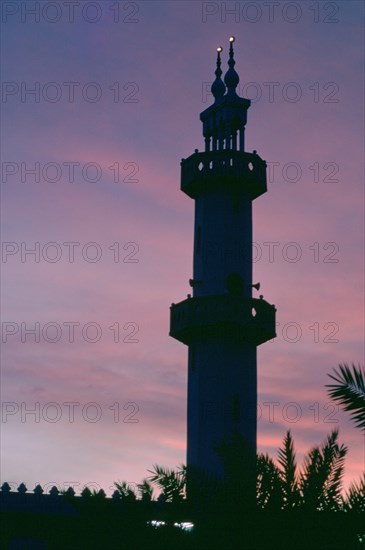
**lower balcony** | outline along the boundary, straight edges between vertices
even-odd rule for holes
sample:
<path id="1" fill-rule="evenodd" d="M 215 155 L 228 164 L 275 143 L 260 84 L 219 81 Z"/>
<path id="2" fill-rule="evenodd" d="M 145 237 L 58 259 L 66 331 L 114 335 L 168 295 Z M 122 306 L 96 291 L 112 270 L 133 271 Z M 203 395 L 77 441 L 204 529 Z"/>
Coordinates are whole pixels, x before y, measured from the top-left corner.
<path id="1" fill-rule="evenodd" d="M 200 340 L 213 339 L 235 339 L 242 340 L 257 346 L 276 337 L 276 308 L 263 299 L 247 298 L 240 296 L 227 295 L 205 296 L 189 298 L 179 303 L 170 305 L 170 336 L 187 345 Z"/>

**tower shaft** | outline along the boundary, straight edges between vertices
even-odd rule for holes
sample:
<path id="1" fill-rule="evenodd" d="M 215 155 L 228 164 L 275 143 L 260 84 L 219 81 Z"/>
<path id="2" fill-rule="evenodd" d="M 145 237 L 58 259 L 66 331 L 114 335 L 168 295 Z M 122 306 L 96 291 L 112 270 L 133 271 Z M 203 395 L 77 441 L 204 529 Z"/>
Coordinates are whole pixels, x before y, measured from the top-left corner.
<path id="1" fill-rule="evenodd" d="M 230 192 L 222 192 L 221 188 L 217 187 L 196 198 L 195 203 L 194 256 L 193 265 L 193 280 L 197 281 L 193 288 L 194 296 L 222 294 L 227 293 L 227 277 L 232 273 L 238 273 L 241 277 L 244 284 L 243 293 L 246 297 L 251 297 L 252 289 L 252 201 L 241 194 Z"/>
<path id="2" fill-rule="evenodd" d="M 170 335 L 188 346 L 188 368 L 187 465 L 220 477 L 228 475 L 218 452 L 219 447 L 230 445 L 237 435 L 253 458 L 256 454 L 257 362 L 257 346 L 275 337 L 275 307 L 262 298 L 252 298 L 252 201 L 266 192 L 266 163 L 256 152 L 250 153 L 244 151 L 244 135 L 250 101 L 237 95 L 236 87 L 240 79 L 234 69 L 233 38 L 231 40 L 228 68 L 223 85 L 219 48 L 218 53 L 216 79 L 211 88 L 216 102 L 200 114 L 205 142 L 205 152 L 197 152 L 181 162 L 181 190 L 195 201 L 193 277 L 190 281 L 193 291 L 185 300 L 170 306 Z M 252 480 L 255 475 L 255 460 L 251 460 Z"/>
<path id="3" fill-rule="evenodd" d="M 225 474 L 222 462 L 216 450 L 222 443 L 230 443 L 234 435 L 238 433 L 244 438 L 248 448 L 252 453 L 256 454 L 257 371 L 256 364 L 256 345 L 228 337 L 224 339 L 216 339 L 196 342 L 189 346 L 188 363 L 188 419 L 187 442 L 187 464 L 216 475 L 221 476 Z"/>

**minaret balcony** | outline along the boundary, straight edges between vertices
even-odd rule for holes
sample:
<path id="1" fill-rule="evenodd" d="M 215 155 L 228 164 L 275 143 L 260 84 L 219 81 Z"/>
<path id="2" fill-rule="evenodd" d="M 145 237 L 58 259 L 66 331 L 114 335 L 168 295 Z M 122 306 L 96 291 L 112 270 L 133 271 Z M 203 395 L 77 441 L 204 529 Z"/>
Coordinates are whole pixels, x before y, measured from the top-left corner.
<path id="1" fill-rule="evenodd" d="M 253 200 L 267 191 L 266 174 L 266 162 L 255 153 L 249 153 L 241 151 L 224 149 L 219 151 L 196 152 L 188 158 L 181 161 L 181 190 L 192 198 L 196 198 L 200 194 L 213 187 L 221 188 L 226 192 L 230 190 L 243 195 Z"/>
<path id="2" fill-rule="evenodd" d="M 256 346 L 276 337 L 276 308 L 262 298 L 258 299 L 232 295 L 228 295 L 189 297 L 180 303 L 170 305 L 170 336 L 189 346 L 192 342 L 210 339 L 236 339 L 250 343 Z"/>

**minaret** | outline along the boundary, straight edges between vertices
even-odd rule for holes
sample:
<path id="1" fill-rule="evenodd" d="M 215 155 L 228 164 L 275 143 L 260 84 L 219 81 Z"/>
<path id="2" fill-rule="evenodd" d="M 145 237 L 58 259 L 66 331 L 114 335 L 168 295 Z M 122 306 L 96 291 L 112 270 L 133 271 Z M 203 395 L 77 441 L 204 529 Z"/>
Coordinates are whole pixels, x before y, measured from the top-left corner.
<path id="1" fill-rule="evenodd" d="M 189 281 L 194 295 L 170 307 L 170 335 L 188 346 L 188 392 L 187 465 L 197 467 L 210 473 L 225 476 L 222 464 L 216 450 L 217 445 L 230 442 L 233 434 L 240 434 L 250 450 L 256 453 L 257 367 L 256 347 L 275 336 L 275 308 L 261 297 L 252 299 L 252 284 L 252 201 L 266 192 L 266 162 L 255 152 L 245 152 L 244 134 L 250 100 L 239 97 L 236 91 L 239 80 L 235 67 L 233 44 L 235 39 L 230 37 L 228 69 L 222 82 L 221 57 L 222 47 L 218 48 L 216 78 L 211 87 L 215 102 L 200 114 L 205 142 L 205 152 L 196 152 L 181 162 L 181 190 L 195 201 L 193 278 Z"/>

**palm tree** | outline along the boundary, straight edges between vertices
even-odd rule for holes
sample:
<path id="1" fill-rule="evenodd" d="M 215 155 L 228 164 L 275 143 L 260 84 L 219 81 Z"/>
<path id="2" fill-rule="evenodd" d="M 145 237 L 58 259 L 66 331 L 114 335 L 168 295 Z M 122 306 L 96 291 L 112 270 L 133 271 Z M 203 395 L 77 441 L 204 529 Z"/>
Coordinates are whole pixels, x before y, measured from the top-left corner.
<path id="1" fill-rule="evenodd" d="M 348 449 L 343 445 L 339 446 L 337 442 L 338 436 L 338 429 L 334 429 L 321 446 L 313 447 L 305 457 L 302 470 L 298 475 L 293 441 L 289 430 L 284 438 L 283 447 L 279 449 L 278 458 L 279 465 L 278 467 L 268 455 L 258 454 L 257 497 L 258 505 L 262 508 L 268 507 L 285 509 L 297 507 L 304 507 L 308 510 L 339 510 L 342 503 L 341 495 L 342 479 L 344 471 L 344 461 Z"/>
<path id="2" fill-rule="evenodd" d="M 140 497 L 142 501 L 148 502 L 152 500 L 153 498 L 153 487 L 151 483 L 149 482 L 147 478 L 144 478 L 141 483 L 137 485 L 139 492 Z"/>
<path id="3" fill-rule="evenodd" d="M 343 503 L 343 509 L 347 511 L 365 512 L 365 471 L 361 477 L 359 482 L 353 482 L 350 486 L 347 493 Z"/>
<path id="4" fill-rule="evenodd" d="M 186 475 L 187 469 L 185 465 L 178 466 L 177 470 L 165 468 L 156 464 L 153 466 L 153 470 L 148 470 L 152 475 L 147 478 L 148 481 L 157 485 L 161 489 L 163 494 L 168 502 L 180 502 L 184 499 L 186 484 Z"/>
<path id="5" fill-rule="evenodd" d="M 327 375 L 337 383 L 335 384 L 327 384 L 329 396 L 343 406 L 344 410 L 350 412 L 356 426 L 365 431 L 365 368 L 360 366 L 356 367 L 352 362 L 352 371 L 349 365 L 345 363 L 339 365 L 338 370 L 334 369 L 334 374 Z"/>
<path id="6" fill-rule="evenodd" d="M 345 460 L 348 448 L 338 443 L 339 432 L 337 427 L 326 438 L 320 446 L 314 446 L 304 458 L 302 468 L 298 470 L 293 438 L 289 430 L 285 435 L 282 446 L 278 451 L 278 464 L 267 454 L 258 454 L 256 464 L 256 500 L 258 508 L 275 511 L 287 509 L 300 509 L 308 511 L 331 511 L 348 510 L 365 512 L 365 472 L 359 482 L 352 484 L 344 497 L 341 493 Z M 183 465 L 174 470 L 154 464 L 153 469 L 148 471 L 153 474 L 139 485 L 141 492 L 146 483 L 151 489 L 151 484 L 155 484 L 162 490 L 162 494 L 168 502 L 181 502 L 186 495 L 186 487 L 187 467 Z M 202 473 L 196 472 L 197 491 L 201 492 L 209 487 L 210 501 L 214 501 L 215 492 L 223 490 L 217 480 L 211 479 Z M 235 506 L 238 502 L 243 505 L 246 497 L 245 484 L 239 478 L 237 482 L 238 491 L 232 492 L 233 477 L 228 482 L 228 489 L 225 493 Z M 225 449 L 222 458 L 231 473 L 236 473 L 236 463 L 230 464 Z M 246 477 L 243 473 L 241 478 L 245 481 Z M 229 504 L 225 498 L 225 506 Z M 243 470 L 246 462 L 243 460 Z"/>
<path id="7" fill-rule="evenodd" d="M 301 498 L 301 505 L 312 509 L 323 510 L 338 510 L 342 504 L 341 492 L 345 458 L 348 450 L 344 445 L 339 446 L 337 442 L 338 434 L 338 427 L 328 435 L 326 440 L 321 447 L 313 447 L 304 460 L 304 466 L 299 478 L 299 491 Z"/>
<path id="8" fill-rule="evenodd" d="M 281 472 L 270 457 L 266 454 L 258 454 L 257 459 L 256 497 L 257 505 L 259 508 L 276 510 L 281 509 L 283 502 L 283 488 L 281 480 Z"/>
<path id="9" fill-rule="evenodd" d="M 283 441 L 283 447 L 278 450 L 278 462 L 280 466 L 279 472 L 279 476 L 281 483 L 283 498 L 283 508 L 293 508 L 297 506 L 300 498 L 298 485 L 296 455 L 294 448 L 294 442 L 290 431 L 287 431 Z"/>
<path id="10" fill-rule="evenodd" d="M 136 495 L 132 487 L 125 481 L 119 481 L 114 483 L 114 485 L 117 489 L 121 495 L 121 499 L 125 501 L 126 502 L 132 502 L 136 500 Z"/>

